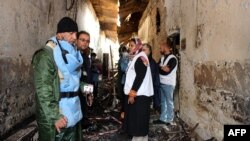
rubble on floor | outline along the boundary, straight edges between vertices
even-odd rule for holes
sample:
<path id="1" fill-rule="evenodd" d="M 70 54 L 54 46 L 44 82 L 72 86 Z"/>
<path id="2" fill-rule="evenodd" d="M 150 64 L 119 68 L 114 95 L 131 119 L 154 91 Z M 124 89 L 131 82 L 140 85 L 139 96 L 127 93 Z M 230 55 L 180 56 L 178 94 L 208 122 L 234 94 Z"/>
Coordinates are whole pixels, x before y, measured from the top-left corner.
<path id="1" fill-rule="evenodd" d="M 120 104 L 119 100 L 115 98 L 112 94 L 111 88 L 106 87 L 104 91 L 101 86 L 99 93 L 99 96 L 96 98 L 92 107 L 88 107 L 86 113 L 84 113 L 85 119 L 82 126 L 83 137 L 84 141 L 131 141 L 132 137 L 128 135 L 121 130 L 122 122 L 120 118 Z M 197 129 L 198 123 L 191 128 L 186 125 L 179 117 L 177 112 L 175 113 L 176 117 L 173 124 L 169 125 L 153 124 L 153 121 L 159 119 L 159 114 L 155 110 L 151 109 L 150 124 L 150 128 L 148 136 L 150 141 L 201 141 L 196 139 L 195 132 L 196 127 Z M 17 132 L 12 136 L 7 139 L 14 140 L 12 139 L 23 141 L 33 141 L 37 140 L 37 125 L 32 122 L 32 124 L 28 124 L 21 129 L 22 131 Z M 215 141 L 215 139 L 211 139 L 211 141 Z"/>
<path id="2" fill-rule="evenodd" d="M 107 113 L 104 113 L 104 109 L 103 111 L 99 116 L 93 115 L 95 116 L 88 115 L 88 120 L 90 124 L 86 127 L 83 130 L 83 136 L 85 141 L 131 141 L 132 137 L 125 134 L 121 129 L 122 124 L 120 120 L 119 119 L 119 112 L 111 111 Z M 158 119 L 159 115 L 155 114 L 151 114 L 150 126 L 150 130 L 148 135 L 149 137 L 149 141 L 186 141 L 194 141 L 194 131 L 198 125 L 197 123 L 193 128 L 190 128 L 178 118 L 175 120 L 174 124 L 170 125 L 156 125 L 152 123 L 152 121 Z M 99 111 L 97 112 L 100 112 L 100 108 L 99 106 Z M 95 114 L 97 114 L 96 111 Z"/>
<path id="3" fill-rule="evenodd" d="M 122 123 L 120 119 L 119 104 L 119 100 L 113 100 L 114 96 L 110 94 L 105 93 L 105 95 L 101 94 L 97 99 L 96 97 L 93 107 L 87 109 L 86 118 L 87 123 L 83 129 L 83 133 L 84 141 L 131 141 L 132 137 L 128 135 L 121 130 Z M 149 137 L 149 141 L 195 141 L 194 134 L 195 129 L 197 128 L 198 124 L 191 128 L 190 128 L 179 118 L 177 113 L 175 119 L 174 124 L 168 125 L 157 125 L 152 123 L 153 120 L 157 120 L 160 114 L 151 109 L 150 124 L 150 130 L 148 135 Z M 118 101 L 114 108 L 112 104 L 114 101 Z M 101 93 L 103 91 L 98 91 Z"/>

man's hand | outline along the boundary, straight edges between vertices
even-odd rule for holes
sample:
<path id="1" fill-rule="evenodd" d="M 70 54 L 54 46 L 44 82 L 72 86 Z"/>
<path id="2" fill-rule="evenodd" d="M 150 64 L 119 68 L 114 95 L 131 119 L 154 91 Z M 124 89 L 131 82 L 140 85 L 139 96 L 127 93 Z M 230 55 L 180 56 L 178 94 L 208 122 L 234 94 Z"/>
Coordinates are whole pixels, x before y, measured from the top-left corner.
<path id="1" fill-rule="evenodd" d="M 86 99 L 87 101 L 86 102 L 88 106 L 92 106 L 93 102 L 94 99 L 93 94 L 87 94 L 86 96 L 87 98 Z"/>
<path id="2" fill-rule="evenodd" d="M 65 117 L 63 117 L 61 118 L 55 122 L 55 127 L 57 130 L 59 134 L 61 131 L 60 129 L 66 127 L 67 125 L 67 118 Z"/>
<path id="3" fill-rule="evenodd" d="M 161 69 L 166 72 L 169 72 L 170 70 L 171 69 L 167 66 L 162 66 Z"/>
<path id="4" fill-rule="evenodd" d="M 128 98 L 128 104 L 133 104 L 135 102 L 134 97 L 130 96 Z"/>

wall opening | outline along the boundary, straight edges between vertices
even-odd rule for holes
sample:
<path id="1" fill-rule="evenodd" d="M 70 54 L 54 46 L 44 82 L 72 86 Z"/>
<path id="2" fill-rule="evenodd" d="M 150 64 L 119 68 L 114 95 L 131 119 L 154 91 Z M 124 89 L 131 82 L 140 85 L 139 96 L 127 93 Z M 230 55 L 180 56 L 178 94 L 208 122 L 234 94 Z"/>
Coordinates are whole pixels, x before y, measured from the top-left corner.
<path id="1" fill-rule="evenodd" d="M 174 92 L 174 102 L 175 112 L 178 112 L 175 114 L 179 114 L 180 110 L 180 98 L 179 94 L 180 84 L 180 58 L 181 60 L 179 52 L 180 46 L 180 32 L 178 31 L 176 32 L 175 32 L 169 35 L 168 38 L 170 38 L 170 39 L 173 43 L 173 53 L 177 58 L 178 62 L 177 77 L 176 86 Z"/>
<path id="2" fill-rule="evenodd" d="M 156 33 L 157 35 L 160 31 L 161 23 L 161 19 L 159 10 L 157 7 L 156 16 Z"/>

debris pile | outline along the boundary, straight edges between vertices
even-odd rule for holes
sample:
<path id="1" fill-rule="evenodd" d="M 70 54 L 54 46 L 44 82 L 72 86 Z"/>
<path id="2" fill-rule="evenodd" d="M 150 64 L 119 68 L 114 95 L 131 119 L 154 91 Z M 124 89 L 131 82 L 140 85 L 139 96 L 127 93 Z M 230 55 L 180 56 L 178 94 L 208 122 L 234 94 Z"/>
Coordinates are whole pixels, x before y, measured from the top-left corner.
<path id="1" fill-rule="evenodd" d="M 112 85 L 110 81 L 106 81 L 100 85 L 99 96 L 95 99 L 94 106 L 87 110 L 87 115 L 86 119 L 88 120 L 88 126 L 83 129 L 83 136 L 85 141 L 131 141 L 132 137 L 121 131 L 122 123 L 120 117 L 120 104 L 119 100 L 115 99 L 112 89 Z M 195 132 L 194 132 L 198 125 L 197 123 L 193 128 L 188 127 L 179 117 L 176 111 L 175 121 L 170 125 L 153 124 L 152 121 L 159 118 L 159 114 L 152 109 L 150 121 L 150 130 L 148 136 L 150 141 L 160 141 L 158 140 L 165 141 L 195 141 Z M 116 102 L 114 106 L 114 101 Z"/>
<path id="2" fill-rule="evenodd" d="M 103 140 L 110 140 L 111 137 L 112 139 L 114 135 L 117 134 L 121 127 L 121 121 L 120 121 L 116 118 L 110 115 L 106 115 L 106 117 L 98 117 L 88 118 L 88 119 L 90 122 L 91 123 L 87 128 L 83 129 L 83 136 L 86 141 Z"/>

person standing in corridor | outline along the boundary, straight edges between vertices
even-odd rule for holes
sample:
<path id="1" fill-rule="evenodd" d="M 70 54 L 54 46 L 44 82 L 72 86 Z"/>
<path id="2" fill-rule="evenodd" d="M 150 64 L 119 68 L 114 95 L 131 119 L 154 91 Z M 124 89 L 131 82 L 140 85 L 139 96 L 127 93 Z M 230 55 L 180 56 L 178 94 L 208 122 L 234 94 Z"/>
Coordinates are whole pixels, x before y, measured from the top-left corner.
<path id="1" fill-rule="evenodd" d="M 80 70 L 83 60 L 79 52 L 74 45 L 76 39 L 76 35 L 78 31 L 77 23 L 68 17 L 63 17 L 59 22 L 57 26 L 57 31 L 56 35 L 52 37 L 47 41 L 46 46 L 39 50 L 35 52 L 33 56 L 32 63 L 34 70 L 34 77 L 36 93 L 35 97 L 36 105 L 36 118 L 38 126 L 38 141 L 82 141 L 81 127 L 79 123 L 82 117 L 80 102 L 78 95 L 79 84 L 81 71 Z"/>
<path id="2" fill-rule="evenodd" d="M 150 111 L 151 95 L 152 97 L 154 92 L 153 89 L 152 77 L 151 73 L 149 61 L 147 55 L 142 50 L 142 44 L 140 38 L 132 38 L 129 42 L 129 51 L 130 59 L 127 70 L 124 88 L 125 98 L 125 104 L 124 108 L 125 112 L 124 125 L 123 127 L 126 132 L 133 137 L 132 141 L 147 141 L 148 139 L 149 125 Z"/>
<path id="3" fill-rule="evenodd" d="M 91 66 L 90 53 L 90 49 L 89 45 L 90 41 L 90 35 L 88 32 L 84 31 L 81 31 L 77 33 L 77 38 L 76 45 L 78 49 L 81 53 L 82 57 L 84 60 L 83 64 L 81 68 L 82 72 L 80 81 L 81 83 L 81 88 L 79 91 L 80 95 L 79 96 L 81 103 L 81 107 L 83 115 L 82 122 L 81 120 L 82 129 L 84 129 L 91 125 L 89 119 L 88 121 L 87 114 L 89 109 L 92 105 L 93 100 L 92 93 L 88 93 L 84 92 L 84 85 L 88 85 L 91 84 Z"/>
<path id="4" fill-rule="evenodd" d="M 158 112 L 158 113 L 162 112 L 159 110 L 161 109 L 160 106 L 161 103 L 160 98 L 160 84 L 159 73 L 159 69 L 158 65 L 154 59 L 153 60 L 152 53 L 152 49 L 151 45 L 147 44 L 143 44 L 143 50 L 147 55 L 149 60 L 151 72 L 153 84 L 154 91 L 153 102 L 153 106 L 154 110 Z"/>
<path id="5" fill-rule="evenodd" d="M 160 49 L 162 56 L 160 59 L 159 64 L 160 81 L 161 105 L 161 112 L 160 119 L 159 119 L 153 122 L 157 124 L 166 124 L 168 125 L 172 123 L 174 119 L 174 110 L 173 93 L 175 88 L 176 82 L 176 78 L 177 66 L 178 64 L 176 56 L 172 54 L 173 47 L 173 43 L 170 38 L 167 38 L 166 42 L 162 43 L 160 47 Z"/>
<path id="6" fill-rule="evenodd" d="M 118 61 L 118 77 L 117 82 L 118 92 L 118 96 L 120 100 L 121 104 L 121 112 L 120 117 L 123 122 L 124 116 L 124 98 L 125 96 L 124 91 L 123 87 L 124 89 L 125 78 L 126 78 L 125 76 L 128 65 L 129 60 L 128 55 L 127 47 L 125 45 L 121 45 L 119 49 L 119 57 L 120 57 Z"/>
<path id="7" fill-rule="evenodd" d="M 90 52 L 91 54 L 89 45 L 90 43 L 90 34 L 88 32 L 84 31 L 81 31 L 77 33 L 77 38 L 76 45 L 78 49 L 79 50 L 80 50 L 82 56 L 84 61 L 82 66 L 82 70 L 81 81 L 83 81 L 87 83 L 91 83 L 91 67 Z"/>

